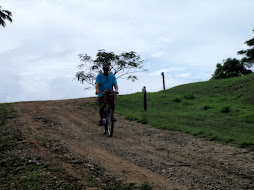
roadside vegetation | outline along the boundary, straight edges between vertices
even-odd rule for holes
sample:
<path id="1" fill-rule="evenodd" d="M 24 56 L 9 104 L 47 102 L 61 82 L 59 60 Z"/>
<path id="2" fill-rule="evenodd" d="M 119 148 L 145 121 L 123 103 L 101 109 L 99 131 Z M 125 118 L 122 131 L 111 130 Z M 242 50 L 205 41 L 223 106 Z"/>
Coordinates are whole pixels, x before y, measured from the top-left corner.
<path id="1" fill-rule="evenodd" d="M 218 80 L 211 80 L 207 82 L 202 82 L 183 85 L 179 86 L 163 91 L 147 94 L 147 107 L 148 111 L 144 113 L 143 102 L 143 93 L 138 93 L 127 95 L 118 96 L 117 103 L 116 112 L 125 115 L 126 119 L 133 120 L 146 124 L 146 123 L 154 127 L 173 130 L 177 130 L 189 133 L 195 136 L 201 137 L 213 141 L 218 141 L 224 143 L 229 143 L 241 147 L 248 148 L 254 150 L 254 78 L 254 74 L 250 74 L 245 76 Z"/>
<path id="2" fill-rule="evenodd" d="M 234 77 L 240 77 L 252 73 L 252 71 L 251 69 L 254 64 L 254 38 L 251 39 L 245 42 L 249 49 L 243 50 L 237 52 L 238 55 L 242 55 L 245 56 L 241 59 L 240 60 L 236 58 L 229 58 L 225 60 L 223 60 L 223 64 L 219 63 L 216 65 L 216 69 L 213 75 L 212 76 L 211 80 L 216 79 L 222 79 Z"/>
<path id="3" fill-rule="evenodd" d="M 44 164 L 40 158 L 34 157 L 27 147 L 21 143 L 23 137 L 18 127 L 19 126 L 8 126 L 6 125 L 9 119 L 13 119 L 18 116 L 11 104 L 0 104 L 0 189 L 27 189 L 31 190 L 48 189 L 75 189 L 75 185 L 66 182 L 62 177 L 58 175 L 58 169 L 51 167 L 48 165 Z"/>
<path id="4" fill-rule="evenodd" d="M 9 20 L 7 21 L 12 22 L 12 18 L 10 17 L 12 17 L 12 13 L 10 11 L 6 10 L 2 10 L 2 8 L 0 5 L 0 26 L 1 26 L 5 27 L 6 25 L 5 20 Z"/>

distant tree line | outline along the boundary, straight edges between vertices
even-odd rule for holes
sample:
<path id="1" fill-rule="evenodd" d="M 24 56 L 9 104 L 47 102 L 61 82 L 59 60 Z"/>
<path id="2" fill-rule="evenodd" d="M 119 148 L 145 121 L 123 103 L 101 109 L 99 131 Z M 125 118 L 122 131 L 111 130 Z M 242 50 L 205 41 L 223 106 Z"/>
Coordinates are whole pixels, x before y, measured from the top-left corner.
<path id="1" fill-rule="evenodd" d="M 249 69 L 254 65 L 254 38 L 253 38 L 249 40 L 244 43 L 251 48 L 244 50 L 242 50 L 237 52 L 238 55 L 243 55 L 245 56 L 241 59 L 240 60 L 235 58 L 229 58 L 225 60 L 223 60 L 223 64 L 219 63 L 216 65 L 216 69 L 211 79 L 222 79 L 234 77 L 237 77 L 245 75 L 252 73 L 252 70 Z"/>

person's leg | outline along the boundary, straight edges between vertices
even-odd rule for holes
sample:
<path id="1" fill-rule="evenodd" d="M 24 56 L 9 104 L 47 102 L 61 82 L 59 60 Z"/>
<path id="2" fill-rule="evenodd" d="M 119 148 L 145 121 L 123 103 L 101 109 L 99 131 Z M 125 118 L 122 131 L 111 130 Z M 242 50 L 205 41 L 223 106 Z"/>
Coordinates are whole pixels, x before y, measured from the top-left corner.
<path id="1" fill-rule="evenodd" d="M 110 104 L 110 106 L 114 114 L 115 108 L 115 102 L 112 102 L 114 103 Z M 115 122 L 118 120 L 114 117 L 113 120 Z"/>
<path id="2" fill-rule="evenodd" d="M 101 121 L 102 121 L 103 117 L 103 116 L 104 112 L 103 114 L 104 110 L 104 106 L 105 107 L 103 102 L 100 106 L 99 113 Z"/>
<path id="3" fill-rule="evenodd" d="M 103 115 L 104 107 L 104 96 L 102 96 L 98 98 L 99 105 L 100 109 L 99 107 L 99 113 L 100 119 L 98 125 L 101 126 L 102 126 Z"/>
<path id="4" fill-rule="evenodd" d="M 115 107 L 115 103 L 111 103 L 113 104 L 110 104 L 110 106 L 114 114 Z"/>

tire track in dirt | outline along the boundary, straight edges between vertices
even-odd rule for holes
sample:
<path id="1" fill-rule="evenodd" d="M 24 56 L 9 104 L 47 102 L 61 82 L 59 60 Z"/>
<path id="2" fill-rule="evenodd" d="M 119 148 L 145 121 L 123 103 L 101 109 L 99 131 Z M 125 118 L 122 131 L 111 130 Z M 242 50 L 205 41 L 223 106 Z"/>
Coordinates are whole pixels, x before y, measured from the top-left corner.
<path id="1" fill-rule="evenodd" d="M 101 128 L 96 125 L 98 118 L 98 111 L 92 108 L 89 104 L 96 99 L 78 99 L 76 100 L 50 101 L 44 102 L 31 102 L 17 103 L 15 106 L 20 115 L 20 119 L 24 123 L 32 123 L 33 135 L 42 135 L 50 139 L 54 139 L 60 142 L 69 151 L 64 155 L 89 160 L 102 167 L 109 173 L 125 183 L 133 182 L 140 184 L 147 182 L 152 183 L 158 189 L 250 189 L 254 188 L 254 153 L 247 150 L 200 140 L 183 133 L 175 131 L 168 131 L 156 129 L 130 121 L 125 120 L 123 116 L 117 115 L 118 120 L 113 138 L 102 135 Z"/>
<path id="2" fill-rule="evenodd" d="M 95 121 L 93 121 L 92 129 L 88 127 L 89 124 L 85 121 L 90 119 L 79 119 L 84 115 L 75 112 L 69 113 L 66 117 L 62 117 L 57 111 L 55 118 L 65 124 L 66 127 L 64 131 L 54 137 L 54 139 L 65 139 L 64 143 L 66 147 L 74 153 L 78 155 L 86 156 L 90 159 L 103 166 L 106 170 L 111 170 L 113 174 L 121 178 L 127 178 L 124 183 L 129 183 L 133 182 L 140 185 L 145 182 L 150 182 L 154 183 L 157 188 L 162 189 L 167 189 L 169 185 L 169 182 L 158 175 L 144 168 L 141 168 L 135 164 L 132 163 L 121 158 L 108 153 L 108 151 L 104 151 L 101 146 L 96 145 L 94 142 L 94 137 L 99 135 L 99 142 L 96 140 L 97 143 L 103 144 L 107 138 L 101 135 L 101 129 L 94 125 Z M 112 142 L 109 145 L 110 148 L 112 146 Z M 109 138 L 113 141 L 115 139 Z M 53 133 L 56 134 L 56 131 Z M 81 140 L 84 139 L 84 141 Z"/>

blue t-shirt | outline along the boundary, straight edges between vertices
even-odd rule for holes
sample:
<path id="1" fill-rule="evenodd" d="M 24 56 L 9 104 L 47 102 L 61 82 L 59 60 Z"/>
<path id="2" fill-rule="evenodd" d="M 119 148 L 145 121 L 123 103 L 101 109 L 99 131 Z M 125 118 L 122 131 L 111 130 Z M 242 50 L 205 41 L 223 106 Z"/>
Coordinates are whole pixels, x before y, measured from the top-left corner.
<path id="1" fill-rule="evenodd" d="M 97 75 L 96 79 L 96 83 L 99 83 L 99 91 L 102 92 L 98 94 L 98 97 L 101 97 L 103 94 L 104 90 L 108 89 L 113 90 L 113 86 L 117 84 L 116 78 L 115 75 L 111 74 L 108 75 L 110 76 L 105 76 L 104 73 L 100 73 L 102 74 Z"/>

